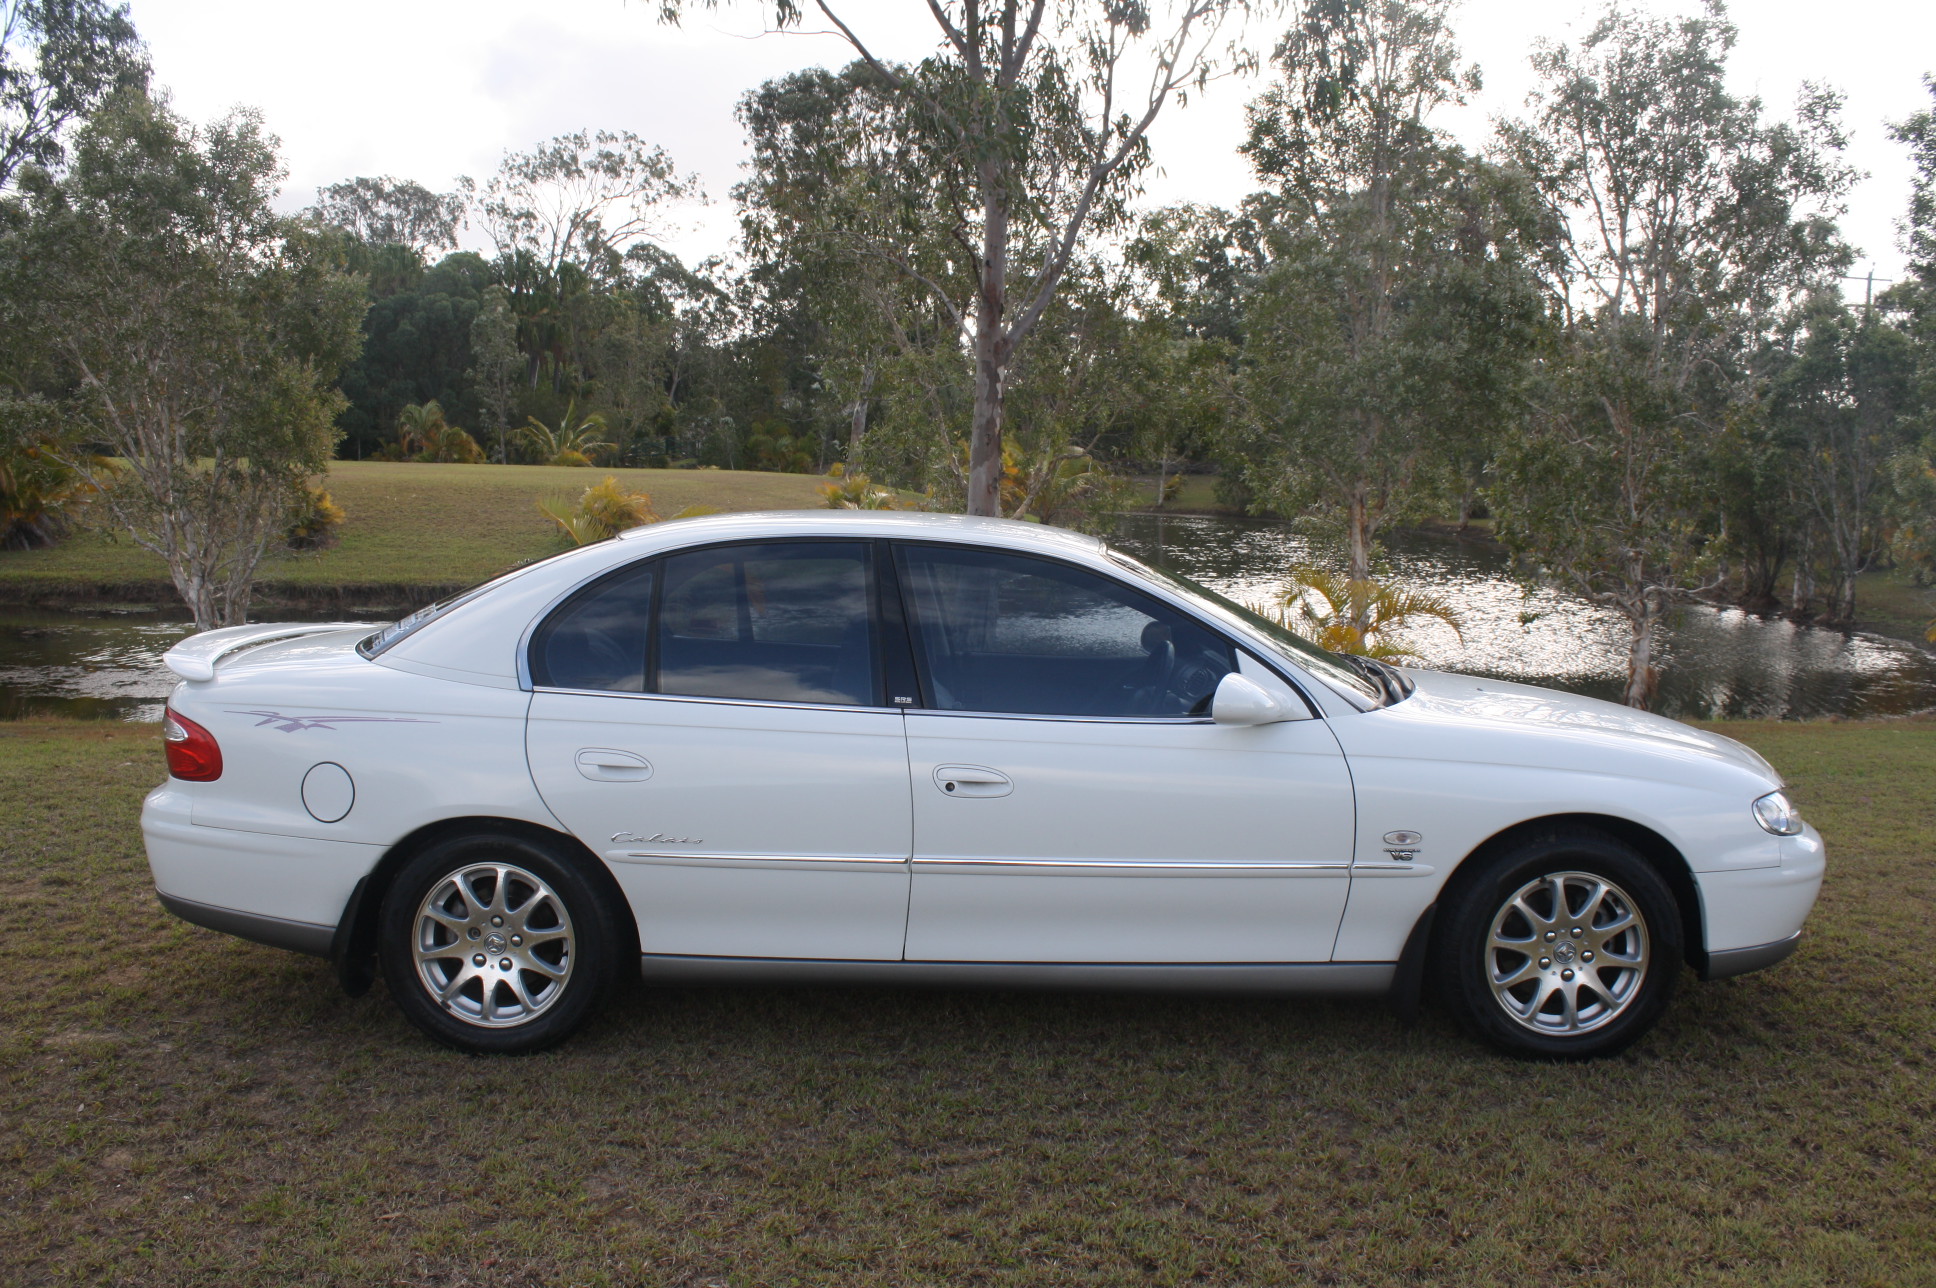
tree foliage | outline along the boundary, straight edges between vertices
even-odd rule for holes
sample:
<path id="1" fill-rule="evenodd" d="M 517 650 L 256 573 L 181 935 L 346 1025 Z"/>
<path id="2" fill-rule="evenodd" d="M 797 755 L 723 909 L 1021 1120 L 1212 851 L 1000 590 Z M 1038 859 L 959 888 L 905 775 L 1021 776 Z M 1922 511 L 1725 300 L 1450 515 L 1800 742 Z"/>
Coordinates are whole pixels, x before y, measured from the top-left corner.
<path id="1" fill-rule="evenodd" d="M 125 4 L 112 7 L 100 0 L 0 0 L 0 192 L 9 188 L 23 164 L 54 168 L 64 159 L 63 135 L 113 92 L 145 85 L 150 68 Z"/>
<path id="2" fill-rule="evenodd" d="M 208 127 L 192 127 L 136 89 L 122 91 L 99 110 L 75 139 L 71 164 L 59 178 L 30 168 L 1 259 L 9 276 L 0 293 L 18 311 L 8 321 L 26 330 L 65 376 L 61 413 L 122 467 L 107 475 L 78 452 L 68 462 L 102 489 L 101 502 L 131 539 L 164 558 L 176 588 L 203 629 L 244 621 L 254 574 L 265 551 L 279 538 L 308 475 L 325 467 L 336 436 L 331 421 L 343 404 L 334 379 L 356 350 L 362 296 L 355 280 L 337 270 L 327 241 L 275 213 L 271 204 L 282 173 L 274 146 L 256 114 L 241 110 Z"/>
<path id="3" fill-rule="evenodd" d="M 1840 159 L 1839 98 L 1819 87 L 1805 87 L 1793 121 L 1766 121 L 1760 101 L 1728 92 L 1724 67 L 1736 35 L 1717 0 L 1700 14 L 1672 21 L 1612 8 L 1577 45 L 1543 44 L 1533 60 L 1541 82 L 1529 100 L 1531 117 L 1504 125 L 1501 142 L 1534 180 L 1567 229 L 1563 270 L 1552 283 L 1566 326 L 1524 435 L 1503 445 L 1497 462 L 1499 531 L 1522 557 L 1589 598 L 1618 609 L 1631 627 L 1626 702 L 1645 707 L 1655 690 L 1658 627 L 1674 599 L 1719 584 L 1718 507 L 1710 484 L 1729 425 L 1753 399 L 1754 383 L 1746 362 L 1786 311 L 1848 263 L 1833 223 L 1852 174 Z"/>
<path id="4" fill-rule="evenodd" d="M 1431 123 L 1430 114 L 1478 85 L 1476 71 L 1460 68 L 1446 23 L 1447 4 L 1433 0 L 1329 0 L 1306 8 L 1273 57 L 1281 76 L 1252 106 L 1246 153 L 1269 188 L 1250 203 L 1265 259 L 1244 315 L 1246 384 L 1253 420 L 1238 445 L 1244 479 L 1256 504 L 1327 519 L 1343 531 L 1351 586 L 1370 586 L 1375 537 L 1384 525 L 1432 498 L 1458 438 L 1506 416 L 1541 319 L 1540 298 L 1529 265 L 1540 251 L 1541 219 L 1518 177 L 1467 154 Z M 1369 601 L 1348 605 L 1345 617 L 1363 629 Z"/>
<path id="5" fill-rule="evenodd" d="M 416 182 L 389 177 L 359 177 L 320 188 L 314 213 L 321 222 L 341 228 L 369 246 L 399 246 L 421 254 L 456 248 L 458 230 L 464 220 L 466 202 L 460 193 L 436 194 Z"/>

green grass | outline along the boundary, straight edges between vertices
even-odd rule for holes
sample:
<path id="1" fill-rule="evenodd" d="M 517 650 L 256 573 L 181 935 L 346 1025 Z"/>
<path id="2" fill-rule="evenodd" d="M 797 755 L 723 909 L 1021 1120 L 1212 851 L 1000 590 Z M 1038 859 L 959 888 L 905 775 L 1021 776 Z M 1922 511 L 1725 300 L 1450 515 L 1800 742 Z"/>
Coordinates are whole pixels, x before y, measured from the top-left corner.
<path id="1" fill-rule="evenodd" d="M 1187 474 L 1182 476 L 1163 511 L 1174 513 L 1203 513 L 1242 514 L 1241 508 L 1228 506 L 1217 498 L 1216 491 L 1219 478 L 1212 474 Z M 1136 479 L 1141 488 L 1137 503 L 1140 508 L 1154 508 L 1157 479 L 1154 474 Z"/>
<path id="2" fill-rule="evenodd" d="M 1862 574 L 1857 583 L 1857 619 L 1860 627 L 1893 637 L 1927 643 L 1927 632 L 1936 618 L 1936 588 L 1915 585 L 1908 572 L 1898 569 L 1885 569 Z"/>
<path id="3" fill-rule="evenodd" d="M 1622 1058 L 1571 1068 L 1513 1062 L 1472 1044 L 1433 1016 L 1409 1031 L 1368 1003 L 884 991 L 630 990 L 564 1049 L 525 1059 L 473 1059 L 436 1048 L 407 1028 L 383 994 L 343 999 L 325 964 L 187 927 L 156 907 L 135 829 L 139 796 L 162 775 L 153 729 L 53 724 L 0 725 L 0 928 L 9 985 L 0 1038 L 0 1283 L 160 1284 L 1091 1285 L 1908 1285 L 1936 1283 L 1936 991 L 1929 986 L 1936 876 L 1936 722 L 1726 726 L 1773 758 L 1830 841 L 1831 875 L 1802 952 L 1771 972 L 1686 989 L 1655 1034 Z"/>
<path id="4" fill-rule="evenodd" d="M 319 553 L 278 555 L 260 572 L 267 596 L 295 595 L 333 589 L 421 587 L 437 590 L 477 583 L 515 565 L 564 548 L 555 526 L 536 510 L 538 500 L 575 500 L 583 489 L 612 473 L 631 489 L 648 492 L 662 517 L 699 502 L 729 511 L 807 508 L 821 504 L 815 476 L 712 470 L 609 470 L 555 467 L 336 462 L 325 484 L 347 513 L 338 545 Z M 48 551 L 0 552 L 0 597 L 17 599 L 173 597 L 162 560 L 125 540 L 82 532 Z"/>

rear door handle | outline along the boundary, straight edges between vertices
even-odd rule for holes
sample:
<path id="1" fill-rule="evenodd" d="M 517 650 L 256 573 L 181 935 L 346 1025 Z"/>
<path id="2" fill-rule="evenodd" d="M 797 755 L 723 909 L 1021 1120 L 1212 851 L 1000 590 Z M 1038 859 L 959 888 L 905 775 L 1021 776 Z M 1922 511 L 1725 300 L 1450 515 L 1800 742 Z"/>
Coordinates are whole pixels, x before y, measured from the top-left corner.
<path id="1" fill-rule="evenodd" d="M 995 770 L 984 766 L 951 764 L 938 766 L 933 772 L 934 783 L 944 794 L 955 797 L 988 798 L 1006 796 L 1012 792 L 1013 784 L 1007 776 Z"/>
<path id="2" fill-rule="evenodd" d="M 641 781 L 651 778 L 653 770 L 649 762 L 636 754 L 616 749 L 589 748 L 578 751 L 575 758 L 578 771 L 585 778 L 595 781 Z"/>

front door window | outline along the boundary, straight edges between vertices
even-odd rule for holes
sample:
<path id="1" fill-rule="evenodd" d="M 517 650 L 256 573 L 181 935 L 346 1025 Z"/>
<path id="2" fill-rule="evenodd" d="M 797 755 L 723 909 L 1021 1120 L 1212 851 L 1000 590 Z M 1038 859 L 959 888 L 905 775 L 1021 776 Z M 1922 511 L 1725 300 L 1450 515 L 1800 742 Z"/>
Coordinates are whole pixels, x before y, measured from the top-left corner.
<path id="1" fill-rule="evenodd" d="M 926 670 L 934 710 L 1100 717 L 1185 717 L 1206 715 L 1218 681 L 1236 665 L 1229 643 L 1185 616 L 1132 589 L 1083 570 L 1045 560 L 972 548 L 913 546 L 904 551 L 903 581 L 916 624 L 917 650 Z"/>

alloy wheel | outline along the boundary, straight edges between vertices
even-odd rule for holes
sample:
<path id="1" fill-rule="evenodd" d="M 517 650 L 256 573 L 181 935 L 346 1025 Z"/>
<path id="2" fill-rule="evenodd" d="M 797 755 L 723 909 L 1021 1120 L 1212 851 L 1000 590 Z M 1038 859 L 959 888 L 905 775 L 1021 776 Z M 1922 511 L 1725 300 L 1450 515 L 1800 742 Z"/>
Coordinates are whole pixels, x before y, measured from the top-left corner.
<path id="1" fill-rule="evenodd" d="M 1633 897 L 1606 877 L 1583 871 L 1559 871 L 1529 880 L 1504 902 L 1492 920 L 1485 946 L 1485 973 L 1495 1001 L 1518 1026 L 1546 1036 L 1561 1037 L 1587 1033 L 1606 1026 L 1630 1007 L 1639 995 L 1650 966 L 1650 947 L 1646 924 Z"/>
<path id="2" fill-rule="evenodd" d="M 417 910 L 412 948 L 418 979 L 436 1006 L 464 1022 L 486 1028 L 509 1028 L 531 1022 L 562 997 L 576 961 L 573 927 L 562 899 L 546 882 L 525 868 L 503 863 L 479 863 L 457 869 L 434 885 Z"/>

